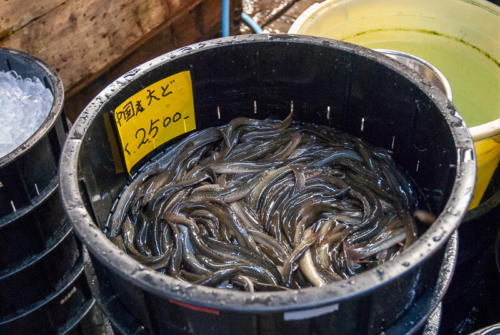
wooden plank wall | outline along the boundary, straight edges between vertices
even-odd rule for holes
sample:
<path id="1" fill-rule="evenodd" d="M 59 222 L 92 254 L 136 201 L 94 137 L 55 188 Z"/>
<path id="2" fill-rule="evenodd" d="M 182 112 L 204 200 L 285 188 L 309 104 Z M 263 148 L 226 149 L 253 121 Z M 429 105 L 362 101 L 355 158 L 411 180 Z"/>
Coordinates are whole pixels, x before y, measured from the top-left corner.
<path id="1" fill-rule="evenodd" d="M 0 8 L 0 46 L 21 50 L 43 59 L 58 72 L 64 82 L 66 98 L 64 112 L 73 121 L 85 105 L 104 87 L 115 78 L 137 65 L 172 49 L 217 36 L 220 31 L 221 0 L 35 0 L 4 0 Z M 241 0 L 231 0 L 233 14 L 232 28 L 237 32 L 237 20 L 233 20 L 241 14 Z"/>

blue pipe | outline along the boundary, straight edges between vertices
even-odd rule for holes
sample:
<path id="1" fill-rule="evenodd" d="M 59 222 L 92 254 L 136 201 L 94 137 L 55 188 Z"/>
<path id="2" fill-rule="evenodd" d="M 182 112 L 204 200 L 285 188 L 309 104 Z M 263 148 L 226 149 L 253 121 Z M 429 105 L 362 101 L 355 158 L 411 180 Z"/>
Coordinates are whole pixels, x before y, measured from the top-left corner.
<path id="1" fill-rule="evenodd" d="M 241 17 L 244 22 L 251 28 L 252 28 L 255 33 L 259 34 L 263 33 L 263 29 L 248 15 L 247 14 L 242 12 Z"/>
<path id="2" fill-rule="evenodd" d="M 222 0 L 222 37 L 226 37 L 229 36 L 229 22 L 230 8 L 230 4 L 229 0 Z"/>

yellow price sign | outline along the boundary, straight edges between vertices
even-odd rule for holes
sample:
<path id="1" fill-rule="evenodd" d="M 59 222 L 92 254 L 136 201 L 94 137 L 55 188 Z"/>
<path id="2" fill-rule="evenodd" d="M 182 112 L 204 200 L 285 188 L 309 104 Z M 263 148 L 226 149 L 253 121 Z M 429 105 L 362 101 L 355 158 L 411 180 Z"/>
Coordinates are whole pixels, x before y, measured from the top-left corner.
<path id="1" fill-rule="evenodd" d="M 129 173 L 134 165 L 157 147 L 178 136 L 196 129 L 196 125 L 191 78 L 189 71 L 183 71 L 156 82 L 136 93 L 119 105 L 114 111 L 114 119 L 119 136 L 126 166 Z"/>

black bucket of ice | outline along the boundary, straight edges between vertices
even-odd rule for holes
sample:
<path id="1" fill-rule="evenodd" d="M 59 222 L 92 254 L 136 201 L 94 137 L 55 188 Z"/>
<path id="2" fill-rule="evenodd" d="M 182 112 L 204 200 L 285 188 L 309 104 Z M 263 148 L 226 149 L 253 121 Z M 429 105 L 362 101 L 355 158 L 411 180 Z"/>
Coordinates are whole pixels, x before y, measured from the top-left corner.
<path id="1" fill-rule="evenodd" d="M 72 329 L 93 305 L 94 301 L 86 281 L 81 243 L 76 238 L 63 209 L 59 192 L 58 163 L 68 128 L 61 112 L 64 96 L 62 81 L 54 70 L 42 61 L 30 55 L 14 50 L 0 48 L 0 63 L 2 94 L 0 160 L 0 302 L 0 334 L 47 334 L 64 333 Z M 31 125 L 31 133 L 26 131 L 35 109 L 41 107 L 44 100 L 38 96 L 39 92 L 48 93 L 53 98 L 46 101 L 47 115 L 40 114 L 38 124 Z M 19 115 L 22 111 L 10 107 L 14 100 L 19 108 L 26 108 L 25 119 L 7 119 L 10 123 L 5 122 L 8 113 Z M 18 102 L 24 99 L 33 99 L 25 103 Z M 13 136 L 24 132 L 23 137 Z"/>
<path id="2" fill-rule="evenodd" d="M 440 270 L 451 256 L 445 253 L 447 243 L 461 221 L 471 199 L 475 180 L 475 161 L 472 140 L 462 119 L 443 93 L 403 66 L 374 51 L 338 41 L 294 35 L 254 35 L 233 37 L 198 43 L 166 54 L 148 62 L 123 75 L 99 94 L 80 115 L 70 133 L 61 158 L 60 173 L 63 202 L 75 230 L 90 252 L 95 266 L 97 298 L 118 330 L 131 334 L 267 334 L 378 334 L 382 331 L 397 334 L 415 332 L 439 302 L 430 298 L 439 284 Z M 395 159 L 423 190 L 437 219 L 418 240 L 397 258 L 351 278 L 320 287 L 284 292 L 237 292 L 188 284 L 154 271 L 138 263 L 113 244 L 102 231 L 115 200 L 129 180 L 126 168 L 135 162 L 124 162 L 125 149 L 113 131 L 111 113 L 122 109 L 121 120 L 132 116 L 132 106 L 123 106 L 128 98 L 147 88 L 156 83 L 158 93 L 168 85 L 161 81 L 186 71 L 190 73 L 197 130 L 225 124 L 238 115 L 261 119 L 271 116 L 283 119 L 293 103 L 295 120 L 329 125 L 357 136 L 375 145 L 393 150 Z M 445 290 L 453 267 L 444 269 L 446 279 L 441 291 Z M 142 159 L 132 171 L 144 164 Z M 167 141 L 159 150 L 169 146 Z M 147 103 L 146 95 L 141 103 Z"/>
<path id="3" fill-rule="evenodd" d="M 53 98 L 52 105 L 46 117 L 32 134 L 19 139 L 20 143 L 14 144 L 5 149 L 6 153 L 0 154 L 0 217 L 11 215 L 18 210 L 35 202 L 42 196 L 44 192 L 52 187 L 57 177 L 58 158 L 64 143 L 66 131 L 65 130 L 66 124 L 61 117 L 62 108 L 64 97 L 64 92 L 61 80 L 55 71 L 42 61 L 30 55 L 9 49 L 0 49 L 0 68 L 1 72 L 15 71 L 20 78 L 38 78 L 43 85 L 49 90 Z M 23 131 L 20 126 L 22 121 L 18 120 L 17 129 L 12 129 L 11 133 Z M 6 106 L 2 106 L 2 113 L 8 113 Z M 26 123 L 30 118 L 30 114 L 26 113 Z M 8 127 L 4 124 L 2 128 Z"/>

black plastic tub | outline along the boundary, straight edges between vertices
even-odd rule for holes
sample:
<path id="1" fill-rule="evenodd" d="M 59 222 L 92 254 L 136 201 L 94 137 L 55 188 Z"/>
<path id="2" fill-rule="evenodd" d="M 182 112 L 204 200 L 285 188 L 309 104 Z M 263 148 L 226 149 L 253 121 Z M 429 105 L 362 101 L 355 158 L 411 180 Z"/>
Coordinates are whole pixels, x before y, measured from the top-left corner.
<path id="1" fill-rule="evenodd" d="M 458 234 L 454 233 L 451 237 L 447 244 L 437 280 L 434 286 L 428 289 L 425 294 L 414 301 L 408 309 L 397 321 L 384 331 L 386 335 L 396 335 L 412 333 L 424 335 L 437 335 L 439 331 L 441 318 L 442 307 L 440 302 L 445 294 L 451 282 L 455 266 L 456 266 L 458 249 Z M 116 297 L 120 294 L 113 290 L 113 286 L 107 281 L 103 281 L 93 280 L 95 273 L 93 272 L 87 275 L 91 283 L 90 287 L 93 294 L 96 298 L 101 309 L 107 316 L 112 324 L 115 335 L 142 334 L 146 334 L 146 328 L 135 319 L 121 304 Z M 434 310 L 428 316 L 428 311 L 434 307 Z"/>
<path id="2" fill-rule="evenodd" d="M 26 206 L 0 219 L 0 278 L 9 273 L 14 272 L 31 264 L 54 248 L 71 229 L 63 209 L 58 188 L 58 178 L 54 178 L 52 183 L 46 188 L 44 197 L 34 204 Z"/>
<path id="3" fill-rule="evenodd" d="M 371 50 L 334 40 L 294 35 L 249 35 L 207 41 L 179 49 L 152 60 L 123 75 L 99 94 L 80 115 L 68 136 L 60 162 L 61 193 L 64 205 L 75 230 L 91 253 L 99 285 L 109 288 L 115 294 L 104 298 L 116 307 L 111 313 L 126 320 L 132 327 L 129 333 L 168 334 L 265 334 L 377 334 L 398 323 L 419 299 L 426 296 L 436 286 L 447 241 L 460 223 L 471 199 L 475 180 L 475 158 L 472 140 L 463 119 L 440 90 L 403 66 Z M 197 129 L 221 125 L 238 116 L 284 118 L 293 104 L 295 120 L 331 125 L 360 137 L 373 144 L 394 150 L 394 158 L 416 181 L 423 190 L 438 218 L 417 241 L 398 258 L 348 280 L 332 283 L 322 288 L 310 288 L 298 291 L 257 293 L 235 292 L 187 284 L 144 267 L 118 249 L 102 232 L 113 203 L 129 180 L 120 155 L 115 152 L 117 140 L 109 128 L 109 113 L 138 91 L 171 75 L 190 70 Z M 420 315 L 425 320 L 437 304 L 421 308 Z M 167 147 L 167 143 L 149 156 Z"/>
<path id="4" fill-rule="evenodd" d="M 54 98 L 50 112 L 37 131 L 23 143 L 9 153 L 0 158 L 0 334 L 62 334 L 73 328 L 86 314 L 94 302 L 89 290 L 83 268 L 82 244 L 75 236 L 64 211 L 59 192 L 58 162 L 67 131 L 66 121 L 61 112 L 64 97 L 62 82 L 57 73 L 42 61 L 30 55 L 13 50 L 0 48 L 0 70 L 4 71 L 13 70 L 23 78 L 39 78 L 51 91 Z"/>
<path id="5" fill-rule="evenodd" d="M 438 334 L 440 325 L 442 306 L 441 302 L 451 282 L 457 261 L 458 249 L 458 235 L 455 231 L 451 236 L 445 248 L 445 252 L 443 258 L 438 277 L 435 283 L 434 287 L 430 288 L 421 296 L 415 300 L 415 301 L 402 317 L 384 332 L 388 335 L 393 335 L 414 333 L 418 333 L 417 330 L 421 329 L 421 335 L 427 335 Z M 428 312 L 433 309 L 431 313 Z"/>
<path id="6" fill-rule="evenodd" d="M 0 278 L 0 300 L 3 302 L 0 305 L 0 326 L 13 320 L 21 317 L 40 307 L 47 301 L 58 294 L 60 290 L 77 277 L 83 267 L 83 259 L 81 248 L 75 236 L 71 233 L 63 240 L 50 252 L 36 262 L 27 267 L 14 272 L 9 273 Z"/>
<path id="7" fill-rule="evenodd" d="M 67 130 L 66 122 L 61 116 L 64 94 L 62 82 L 56 72 L 41 60 L 30 55 L 14 50 L 0 48 L 0 70 L 5 71 L 13 70 L 22 77 L 38 77 L 52 93 L 54 100 L 50 111 L 47 117 L 35 133 L 10 153 L 0 157 L 0 218 L 17 211 L 24 206 L 37 203 L 39 199 L 44 197 L 44 191 L 53 181 L 57 176 L 57 170 L 59 157 L 65 138 Z"/>

